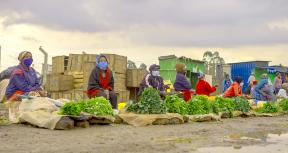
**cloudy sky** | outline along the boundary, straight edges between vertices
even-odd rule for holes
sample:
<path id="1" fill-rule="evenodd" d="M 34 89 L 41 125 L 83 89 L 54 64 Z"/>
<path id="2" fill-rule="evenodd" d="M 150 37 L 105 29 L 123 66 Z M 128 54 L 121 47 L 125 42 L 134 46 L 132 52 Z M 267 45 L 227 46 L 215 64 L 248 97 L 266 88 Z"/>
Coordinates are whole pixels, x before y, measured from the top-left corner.
<path id="1" fill-rule="evenodd" d="M 33 0 L 0 0 L 0 44 L 2 48 L 2 67 L 6 67 L 17 62 L 16 57 L 21 50 L 31 50 L 36 58 L 35 67 L 39 66 L 43 57 L 38 50 L 40 45 L 49 52 L 50 57 L 57 55 L 67 55 L 71 53 L 80 53 L 84 51 L 88 53 L 115 53 L 127 56 L 138 64 L 144 62 L 148 64 L 157 63 L 158 56 L 173 54 L 180 56 L 186 56 L 195 59 L 201 59 L 204 52 L 208 50 L 220 52 L 227 62 L 232 62 L 252 60 L 270 60 L 275 64 L 283 64 L 288 65 L 287 55 L 288 49 L 288 0 L 282 0 L 51 0 L 47 1 Z"/>

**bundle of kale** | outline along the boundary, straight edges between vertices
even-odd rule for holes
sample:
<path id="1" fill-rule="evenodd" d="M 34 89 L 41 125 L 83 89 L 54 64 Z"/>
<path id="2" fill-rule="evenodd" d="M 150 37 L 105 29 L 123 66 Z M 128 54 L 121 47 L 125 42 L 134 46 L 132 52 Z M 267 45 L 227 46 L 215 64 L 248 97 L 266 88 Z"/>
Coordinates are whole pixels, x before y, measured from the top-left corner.
<path id="1" fill-rule="evenodd" d="M 160 96 L 160 95 L 159 91 L 153 88 L 146 88 L 143 92 L 140 97 L 140 99 L 138 102 L 130 103 L 127 109 L 128 112 L 133 112 L 139 114 L 165 114 L 167 111 L 163 101 Z"/>

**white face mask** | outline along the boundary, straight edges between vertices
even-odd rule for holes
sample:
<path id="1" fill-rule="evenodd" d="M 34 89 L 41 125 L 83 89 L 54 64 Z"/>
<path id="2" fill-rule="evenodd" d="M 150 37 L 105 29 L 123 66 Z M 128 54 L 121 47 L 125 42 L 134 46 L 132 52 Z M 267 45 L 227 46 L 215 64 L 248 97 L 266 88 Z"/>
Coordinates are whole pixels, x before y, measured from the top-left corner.
<path id="1" fill-rule="evenodd" d="M 243 87 L 244 85 L 243 81 L 242 83 L 241 81 L 240 86 Z"/>
<path id="2" fill-rule="evenodd" d="M 160 76 L 160 71 L 152 71 L 152 76 Z"/>

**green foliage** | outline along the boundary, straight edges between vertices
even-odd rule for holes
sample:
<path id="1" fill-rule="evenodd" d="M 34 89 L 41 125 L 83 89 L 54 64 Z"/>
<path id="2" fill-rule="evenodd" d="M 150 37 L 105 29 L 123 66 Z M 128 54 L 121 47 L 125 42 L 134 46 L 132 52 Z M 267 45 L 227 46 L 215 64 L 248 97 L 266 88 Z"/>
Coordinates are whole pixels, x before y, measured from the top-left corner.
<path id="1" fill-rule="evenodd" d="M 235 102 L 236 108 L 234 108 L 238 111 L 241 111 L 246 113 L 250 111 L 252 109 L 250 105 L 248 100 L 243 97 L 234 97 L 236 98 L 232 98 L 234 99 L 234 104 Z"/>
<path id="2" fill-rule="evenodd" d="M 275 113 L 280 112 L 281 108 L 278 106 L 273 102 L 268 102 L 264 104 L 262 108 L 259 108 L 255 110 L 256 112 L 261 113 Z"/>
<path id="3" fill-rule="evenodd" d="M 75 102 L 70 102 L 65 104 L 60 110 L 60 114 L 64 115 L 68 115 L 79 116 L 81 112 L 90 113 L 88 114 L 99 116 L 104 116 L 113 115 L 113 113 L 114 113 L 112 108 L 111 105 L 108 100 L 107 100 L 103 97 L 99 97 L 91 99 L 85 101 Z"/>
<path id="4" fill-rule="evenodd" d="M 188 112 L 189 110 L 188 114 L 190 115 L 203 114 L 208 114 L 214 111 L 212 111 L 212 106 L 210 102 L 209 101 L 207 96 L 199 95 L 201 96 L 196 96 L 192 99 L 190 101 L 188 105 Z"/>
<path id="5" fill-rule="evenodd" d="M 90 99 L 84 102 L 83 107 L 84 108 L 83 111 L 84 112 L 94 115 L 99 116 L 113 115 L 114 112 L 109 101 L 103 97 L 98 97 L 96 98 Z"/>
<path id="6" fill-rule="evenodd" d="M 60 114 L 65 115 L 79 116 L 82 110 L 82 106 L 81 103 L 71 102 L 67 103 L 65 103 L 65 105 L 61 107 L 60 112 Z"/>
<path id="7" fill-rule="evenodd" d="M 178 95 L 170 95 L 172 96 L 167 96 L 164 102 L 164 103 L 167 108 L 169 113 L 177 113 L 183 115 L 187 115 L 188 113 L 188 106 L 186 102 L 181 98 L 178 97 Z"/>
<path id="8" fill-rule="evenodd" d="M 282 109 L 282 110 L 287 112 L 288 110 L 288 99 L 284 99 L 280 101 L 279 104 L 279 105 Z"/>
<path id="9" fill-rule="evenodd" d="M 213 109 L 214 113 L 218 114 L 218 113 L 222 112 L 223 113 L 229 113 L 231 118 L 232 116 L 233 118 L 233 111 L 235 111 L 236 106 L 233 100 L 234 99 L 229 98 L 217 97 L 214 103 L 213 104 Z"/>
<path id="10" fill-rule="evenodd" d="M 166 108 L 160 96 L 159 91 L 153 88 L 146 88 L 141 95 L 140 100 L 139 102 L 133 103 L 128 106 L 127 110 L 128 112 L 132 112 L 140 114 L 162 114 L 166 113 Z"/>

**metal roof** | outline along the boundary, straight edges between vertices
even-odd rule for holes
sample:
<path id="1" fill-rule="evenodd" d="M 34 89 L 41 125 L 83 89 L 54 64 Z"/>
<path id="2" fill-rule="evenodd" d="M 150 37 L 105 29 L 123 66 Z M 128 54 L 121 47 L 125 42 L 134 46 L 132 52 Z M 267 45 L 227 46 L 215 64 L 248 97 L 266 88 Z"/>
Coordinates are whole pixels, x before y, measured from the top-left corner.
<path id="1" fill-rule="evenodd" d="M 229 64 L 235 64 L 246 63 L 259 62 L 272 62 L 270 61 L 261 60 L 257 60 L 255 61 L 246 61 L 240 62 L 228 63 Z"/>
<path id="2" fill-rule="evenodd" d="M 205 62 L 201 60 L 197 60 L 193 59 L 183 56 L 182 56 L 178 58 L 177 56 L 173 55 L 168 55 L 166 56 L 161 56 L 158 58 L 159 60 L 172 59 L 177 58 L 183 60 L 187 60 L 201 63 L 205 63 Z"/>

